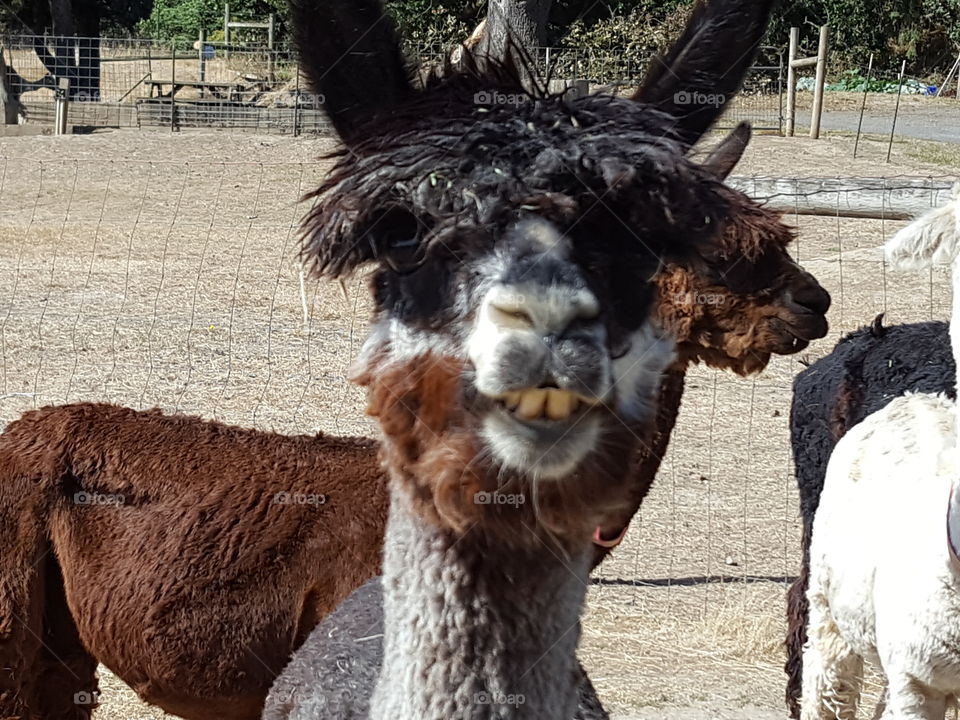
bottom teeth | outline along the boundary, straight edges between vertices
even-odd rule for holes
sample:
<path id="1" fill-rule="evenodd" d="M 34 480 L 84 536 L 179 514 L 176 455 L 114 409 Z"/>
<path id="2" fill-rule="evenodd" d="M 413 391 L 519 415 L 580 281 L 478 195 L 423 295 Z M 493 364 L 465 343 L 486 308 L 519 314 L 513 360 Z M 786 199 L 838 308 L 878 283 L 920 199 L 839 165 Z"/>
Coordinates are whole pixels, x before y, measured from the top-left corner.
<path id="1" fill-rule="evenodd" d="M 569 391 L 552 388 L 537 388 L 507 393 L 503 398 L 506 407 L 520 417 L 529 420 L 537 419 L 545 416 L 552 420 L 562 420 L 567 418 L 579 408 L 580 400 L 576 395 Z"/>

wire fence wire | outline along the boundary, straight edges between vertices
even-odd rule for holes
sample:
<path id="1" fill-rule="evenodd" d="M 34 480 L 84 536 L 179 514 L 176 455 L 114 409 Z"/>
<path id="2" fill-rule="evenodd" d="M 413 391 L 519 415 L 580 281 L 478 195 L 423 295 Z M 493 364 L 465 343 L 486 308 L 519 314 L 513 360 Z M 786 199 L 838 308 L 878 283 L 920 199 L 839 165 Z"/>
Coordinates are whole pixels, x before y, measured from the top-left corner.
<path id="1" fill-rule="evenodd" d="M 298 221 L 305 209 L 294 200 L 316 185 L 326 168 L 321 163 L 181 162 L 85 159 L 41 160 L 0 155 L 0 373 L 0 426 L 35 406 L 84 401 L 105 401 L 138 408 L 156 407 L 284 433 L 374 434 L 376 428 L 365 418 L 362 393 L 346 381 L 347 369 L 364 335 L 370 309 L 363 277 L 348 285 L 307 283 L 307 318 L 303 317 L 296 249 Z M 617 708 L 664 702 L 695 703 L 705 690 L 727 702 L 779 703 L 784 581 L 797 573 L 800 528 L 787 434 L 792 379 L 802 363 L 827 353 L 839 336 L 886 312 L 890 323 L 948 317 L 950 296 L 948 271 L 888 277 L 879 247 L 903 222 L 841 219 L 837 217 L 791 217 L 801 230 L 793 254 L 834 295 L 830 337 L 798 356 L 774 358 L 766 372 L 749 380 L 702 368 L 692 369 L 667 460 L 624 545 L 601 569 L 590 596 L 583 650 L 606 702 Z M 739 681 L 727 683 L 732 669 Z"/>

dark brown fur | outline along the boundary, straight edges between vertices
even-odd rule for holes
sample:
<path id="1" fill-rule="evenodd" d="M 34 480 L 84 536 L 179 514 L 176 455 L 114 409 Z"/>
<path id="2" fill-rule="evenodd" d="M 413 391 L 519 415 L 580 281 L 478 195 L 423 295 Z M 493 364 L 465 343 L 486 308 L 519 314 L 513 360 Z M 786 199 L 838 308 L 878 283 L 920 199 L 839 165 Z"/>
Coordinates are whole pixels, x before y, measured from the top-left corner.
<path id="1" fill-rule="evenodd" d="M 317 622 L 356 587 L 379 572 L 380 544 L 387 502 L 373 440 L 315 436 L 284 437 L 191 418 L 133 411 L 107 405 L 77 405 L 29 412 L 0 436 L 0 543 L 6 549 L 0 583 L 0 717 L 86 720 L 92 707 L 74 704 L 74 693 L 96 691 L 94 672 L 97 659 L 112 669 L 145 699 L 172 713 L 198 719 L 257 718 L 269 684 Z M 76 492 L 124 497 L 117 505 L 77 505 Z M 323 504 L 296 504 L 288 501 L 293 494 L 326 496 Z"/>

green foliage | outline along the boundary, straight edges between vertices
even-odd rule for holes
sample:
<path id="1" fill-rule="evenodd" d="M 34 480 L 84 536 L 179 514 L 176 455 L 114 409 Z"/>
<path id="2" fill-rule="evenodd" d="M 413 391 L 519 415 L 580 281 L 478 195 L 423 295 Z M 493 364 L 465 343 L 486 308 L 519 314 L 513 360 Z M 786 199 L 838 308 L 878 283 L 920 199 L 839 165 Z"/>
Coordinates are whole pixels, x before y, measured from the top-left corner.
<path id="1" fill-rule="evenodd" d="M 152 0 L 125 0 L 121 2 L 114 0 L 72 0 L 70 4 L 77 34 L 84 36 L 106 35 L 112 36 L 130 35 L 139 21 L 150 13 Z M 51 30 L 52 24 L 48 0 L 1 0 L 0 5 L 0 34 L 24 34 L 41 33 Z"/>
<path id="2" fill-rule="evenodd" d="M 673 9 L 669 11 L 653 13 L 649 7 L 635 7 L 624 14 L 590 24 L 585 18 L 576 20 L 568 27 L 559 44 L 573 48 L 588 48 L 598 54 L 605 54 L 616 57 L 627 66 L 639 66 L 646 62 L 652 53 L 661 50 L 681 30 L 687 14 L 686 9 L 674 3 Z"/>
<path id="3" fill-rule="evenodd" d="M 201 28 L 208 32 L 209 39 L 214 40 L 213 33 L 219 31 L 219 41 L 223 39 L 224 0 L 154 0 L 152 13 L 138 25 L 139 34 L 164 41 L 175 39 L 180 47 L 195 42 Z M 275 14 L 277 43 L 281 42 L 285 36 L 285 29 L 288 12 L 286 0 L 229 0 L 231 20 L 265 22 L 269 14 Z M 256 37 L 265 44 L 265 31 L 245 31 L 233 30 L 230 41 L 241 41 L 246 37 Z"/>
<path id="4" fill-rule="evenodd" d="M 791 26 L 800 26 L 807 52 L 814 50 L 816 25 L 827 24 L 831 27 L 833 52 L 840 63 L 865 65 L 870 53 L 874 53 L 877 65 L 891 69 L 905 59 L 914 74 L 940 69 L 954 60 L 960 47 L 960 0 L 784 0 L 774 18 L 769 37 L 771 43 L 785 43 Z"/>
<path id="5" fill-rule="evenodd" d="M 385 5 L 407 41 L 416 45 L 435 45 L 452 46 L 467 39 L 476 25 L 484 18 L 487 4 L 482 0 L 391 0 Z"/>

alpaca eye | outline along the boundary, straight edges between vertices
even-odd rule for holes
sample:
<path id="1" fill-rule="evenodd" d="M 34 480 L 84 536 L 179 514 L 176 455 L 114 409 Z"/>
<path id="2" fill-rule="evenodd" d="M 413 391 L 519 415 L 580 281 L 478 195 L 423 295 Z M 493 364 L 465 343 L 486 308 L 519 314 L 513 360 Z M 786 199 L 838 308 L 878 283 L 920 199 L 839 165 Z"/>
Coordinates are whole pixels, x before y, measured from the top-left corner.
<path id="1" fill-rule="evenodd" d="M 412 214 L 402 209 L 392 208 L 382 213 L 377 219 L 372 230 L 381 259 L 395 272 L 403 274 L 412 272 L 421 266 L 426 258 L 423 240 L 427 228 Z"/>
<path id="2" fill-rule="evenodd" d="M 388 246 L 384 258 L 392 270 L 401 274 L 409 273 L 420 267 L 424 261 L 424 254 L 419 237 L 391 242 Z"/>

